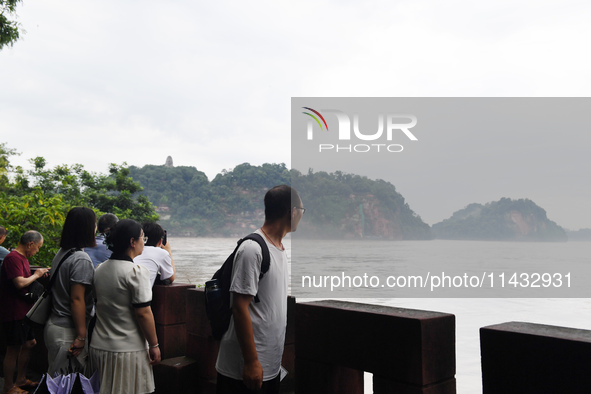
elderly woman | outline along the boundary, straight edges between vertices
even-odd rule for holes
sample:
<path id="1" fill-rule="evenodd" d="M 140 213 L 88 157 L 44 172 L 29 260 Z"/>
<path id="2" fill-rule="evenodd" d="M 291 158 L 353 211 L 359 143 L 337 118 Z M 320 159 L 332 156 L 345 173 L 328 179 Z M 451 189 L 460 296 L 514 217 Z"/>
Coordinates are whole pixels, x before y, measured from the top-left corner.
<path id="1" fill-rule="evenodd" d="M 67 365 L 56 365 L 56 358 L 60 352 L 68 352 L 77 358 L 83 368 L 85 366 L 88 353 L 86 342 L 87 329 L 93 310 L 92 287 L 94 272 L 94 268 L 90 258 L 83 248 L 95 246 L 96 215 L 90 208 L 80 207 L 74 207 L 68 213 L 62 231 L 60 242 L 60 248 L 52 262 L 51 275 L 56 277 L 52 290 L 52 309 L 49 320 L 45 326 L 44 333 L 45 342 L 48 349 L 49 372 L 51 376 Z M 60 262 L 71 249 L 75 251 L 56 269 Z"/>
<path id="2" fill-rule="evenodd" d="M 101 393 L 149 393 L 155 390 L 152 365 L 159 363 L 161 357 L 157 339 L 154 320 L 150 305 L 152 296 L 149 270 L 144 267 L 134 263 L 133 258 L 141 254 L 144 247 L 144 234 L 140 225 L 133 220 L 125 219 L 118 222 L 111 230 L 106 238 L 107 245 L 112 252 L 111 258 L 98 266 L 95 273 L 94 286 L 97 299 L 96 309 L 97 319 L 90 347 L 91 367 L 100 371 Z"/>

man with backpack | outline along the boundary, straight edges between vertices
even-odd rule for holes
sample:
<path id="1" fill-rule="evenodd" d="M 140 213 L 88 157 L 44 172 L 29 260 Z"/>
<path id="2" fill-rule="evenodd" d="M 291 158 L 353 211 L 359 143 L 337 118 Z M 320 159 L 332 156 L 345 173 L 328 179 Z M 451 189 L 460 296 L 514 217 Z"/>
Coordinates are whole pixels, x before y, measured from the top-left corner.
<path id="1" fill-rule="evenodd" d="M 218 372 L 217 393 L 279 393 L 281 360 L 283 352 L 287 320 L 288 260 L 282 241 L 287 233 L 295 231 L 305 210 L 296 190 L 286 185 L 280 185 L 269 190 L 264 197 L 265 211 L 265 221 L 263 226 L 255 232 L 263 238 L 269 250 L 270 260 L 268 271 L 261 276 L 261 267 L 263 259 L 263 252 L 259 243 L 249 238 L 241 243 L 236 251 L 230 288 L 232 316 L 228 329 L 222 337 L 216 367 Z"/>

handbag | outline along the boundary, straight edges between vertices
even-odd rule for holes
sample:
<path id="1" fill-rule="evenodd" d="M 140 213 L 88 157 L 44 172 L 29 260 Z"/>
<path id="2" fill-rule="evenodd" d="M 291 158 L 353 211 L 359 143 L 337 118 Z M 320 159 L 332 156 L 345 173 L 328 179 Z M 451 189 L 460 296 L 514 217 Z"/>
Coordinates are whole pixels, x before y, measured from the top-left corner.
<path id="1" fill-rule="evenodd" d="M 45 287 L 40 283 L 37 281 L 33 281 L 28 287 L 28 291 L 24 295 L 20 296 L 27 301 L 28 301 L 32 303 L 36 302 L 43 293 L 45 291 Z"/>
<path id="2" fill-rule="evenodd" d="M 63 262 L 74 253 L 77 249 L 70 249 L 60 261 L 55 271 L 51 277 L 46 289 L 37 300 L 25 316 L 26 321 L 34 325 L 44 326 L 48 319 L 51 312 L 52 304 L 52 295 L 51 288 L 57 277 L 57 274 Z"/>

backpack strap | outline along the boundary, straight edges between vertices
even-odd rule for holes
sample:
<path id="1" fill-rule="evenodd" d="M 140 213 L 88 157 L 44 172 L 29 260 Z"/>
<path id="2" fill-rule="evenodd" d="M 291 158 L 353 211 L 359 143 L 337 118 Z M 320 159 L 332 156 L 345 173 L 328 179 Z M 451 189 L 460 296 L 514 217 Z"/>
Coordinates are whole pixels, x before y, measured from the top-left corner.
<path id="1" fill-rule="evenodd" d="M 241 240 L 242 241 L 249 239 L 254 241 L 258 243 L 261 248 L 262 252 L 262 257 L 263 259 L 261 265 L 261 272 L 259 278 L 259 280 L 263 278 L 264 274 L 269 271 L 270 265 L 270 252 L 266 242 L 260 234 L 253 233 L 248 235 Z"/>
<path id="2" fill-rule="evenodd" d="M 270 268 L 270 252 L 266 242 L 261 235 L 255 233 L 251 233 L 243 238 L 239 241 L 239 245 L 246 240 L 250 239 L 258 243 L 261 248 L 262 254 L 261 272 L 259 276 L 259 282 Z M 261 302 L 257 294 L 254 298 L 255 303 Z"/>

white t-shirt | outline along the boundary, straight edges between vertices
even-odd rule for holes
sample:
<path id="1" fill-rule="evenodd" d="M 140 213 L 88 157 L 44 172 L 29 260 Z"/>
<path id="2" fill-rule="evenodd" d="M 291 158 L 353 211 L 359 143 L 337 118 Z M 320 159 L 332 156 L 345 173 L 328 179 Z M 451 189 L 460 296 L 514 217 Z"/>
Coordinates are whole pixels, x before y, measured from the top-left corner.
<path id="1" fill-rule="evenodd" d="M 284 346 L 287 321 L 288 261 L 286 252 L 278 249 L 273 245 L 257 229 L 256 233 L 262 235 L 266 242 L 270 252 L 270 268 L 259 283 L 262 259 L 262 252 L 260 246 L 255 241 L 247 240 L 242 243 L 236 254 L 233 269 L 233 279 L 229 291 L 254 296 L 258 294 L 260 302 L 255 304 L 254 298 L 249 307 L 249 311 L 252 323 L 254 340 L 258 358 L 263 370 L 263 381 L 274 379 L 280 371 L 281 362 Z M 233 316 L 227 331 L 221 341 L 216 366 L 217 371 L 222 375 L 238 380 L 242 380 L 244 361 L 234 326 Z"/>
<path id="2" fill-rule="evenodd" d="M 174 273 L 171 261 L 172 261 L 170 254 L 166 250 L 159 247 L 149 246 L 145 246 L 141 255 L 135 257 L 134 262 L 148 268 L 152 287 L 159 272 L 162 280 L 169 279 Z"/>

